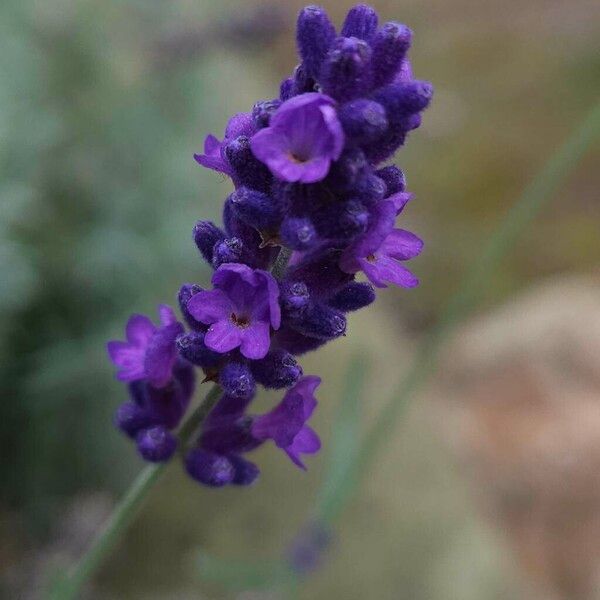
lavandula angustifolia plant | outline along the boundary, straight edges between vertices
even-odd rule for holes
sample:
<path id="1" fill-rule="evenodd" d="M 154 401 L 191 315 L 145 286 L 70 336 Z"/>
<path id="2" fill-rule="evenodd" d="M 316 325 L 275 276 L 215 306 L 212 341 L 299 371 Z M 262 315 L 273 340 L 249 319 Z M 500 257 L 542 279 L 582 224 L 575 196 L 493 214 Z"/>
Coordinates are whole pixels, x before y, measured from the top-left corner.
<path id="1" fill-rule="evenodd" d="M 321 380 L 315 376 L 304 376 L 296 358 L 346 333 L 346 313 L 366 306 L 375 300 L 374 287 L 384 288 L 391 284 L 411 288 L 419 281 L 402 263 L 420 254 L 423 242 L 413 234 L 393 225 L 410 198 L 402 171 L 394 166 L 380 166 L 403 145 L 409 132 L 420 125 L 422 112 L 431 101 L 432 85 L 413 79 L 407 54 L 413 33 L 398 22 L 379 25 L 376 12 L 368 6 L 358 5 L 349 12 L 339 36 L 323 9 L 310 5 L 298 17 L 297 40 L 301 61 L 292 76 L 282 81 L 279 97 L 257 102 L 249 113 L 239 113 L 230 119 L 222 142 L 210 134 L 196 162 L 229 176 L 235 188 L 224 203 L 223 227 L 201 220 L 193 228 L 193 238 L 203 258 L 215 268 L 210 291 L 192 283 L 183 285 L 177 297 L 187 332 L 169 307 L 160 307 L 161 326 L 156 328 L 148 318 L 136 314 L 127 322 L 127 341 L 109 343 L 110 357 L 119 368 L 118 378 L 129 383 L 131 400 L 119 407 L 116 424 L 136 441 L 141 457 L 153 462 L 167 461 L 176 451 L 177 439 L 172 433 L 183 417 L 194 388 L 194 367 L 202 368 L 206 379 L 218 382 L 222 396 L 201 425 L 191 448 L 182 448 L 187 473 L 201 483 L 216 487 L 229 484 L 248 485 L 256 479 L 259 470 L 245 455 L 270 439 L 303 469 L 302 455 L 318 452 L 321 440 L 307 424 L 317 404 L 314 394 Z M 281 402 L 267 414 L 253 415 L 248 410 L 258 386 L 287 390 Z M 370 282 L 355 281 L 361 271 Z"/>

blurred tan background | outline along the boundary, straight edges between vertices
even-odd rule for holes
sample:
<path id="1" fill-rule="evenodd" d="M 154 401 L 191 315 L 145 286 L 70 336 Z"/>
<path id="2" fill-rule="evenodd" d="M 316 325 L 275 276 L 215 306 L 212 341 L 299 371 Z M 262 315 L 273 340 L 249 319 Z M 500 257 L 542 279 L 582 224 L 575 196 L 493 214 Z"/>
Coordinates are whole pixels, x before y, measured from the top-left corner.
<path id="1" fill-rule="evenodd" d="M 279 81 L 296 65 L 292 26 L 302 2 L 174 0 L 168 3 L 144 0 L 3 0 L 0 10 L 0 437 L 2 444 L 0 512 L 0 597 L 40 599 L 47 576 L 76 557 L 141 465 L 132 448 L 111 426 L 112 413 L 124 395 L 104 354 L 104 341 L 120 335 L 125 318 L 132 311 L 152 313 L 159 302 L 173 302 L 179 283 L 209 279 L 190 238 L 196 218 L 216 218 L 230 185 L 192 161 L 207 132 L 220 135 L 229 115 L 277 93 Z M 594 600 L 600 597 L 600 260 L 599 144 L 595 144 L 551 205 L 523 235 L 491 279 L 479 311 L 457 331 L 443 355 L 439 375 L 417 396 L 342 519 L 322 568 L 302 583 L 299 598 L 449 600 Z M 396 157 L 417 197 L 402 222 L 426 239 L 426 251 L 413 265 L 423 283 L 414 291 L 382 291 L 377 304 L 351 317 L 349 335 L 302 361 L 305 372 L 324 374 L 315 426 L 325 442 L 322 454 L 301 474 L 271 447 L 257 452 L 263 473 L 260 483 L 248 490 L 208 490 L 193 485 L 175 464 L 151 495 L 138 520 L 85 594 L 92 599 L 280 598 L 279 592 L 232 591 L 201 578 L 197 563 L 198 551 L 229 559 L 277 559 L 309 515 L 320 484 L 346 366 L 352 357 L 363 352 L 373 366 L 362 408 L 366 427 L 409 364 L 415 347 L 519 192 L 598 100 L 600 15 L 596 2 L 581 0 L 480 0 L 373 0 L 383 20 L 405 21 L 415 32 L 411 54 L 416 77 L 433 81 L 437 92 L 423 124 Z M 338 25 L 353 1 L 321 1 Z"/>

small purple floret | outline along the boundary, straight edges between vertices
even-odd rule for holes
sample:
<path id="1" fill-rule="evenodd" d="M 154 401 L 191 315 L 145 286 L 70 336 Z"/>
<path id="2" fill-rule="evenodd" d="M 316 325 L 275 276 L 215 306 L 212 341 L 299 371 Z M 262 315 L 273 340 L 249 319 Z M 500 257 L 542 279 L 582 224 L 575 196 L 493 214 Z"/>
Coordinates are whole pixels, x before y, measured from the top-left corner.
<path id="1" fill-rule="evenodd" d="M 220 353 L 226 353 L 238 347 L 244 357 L 251 359 L 261 359 L 267 354 L 270 344 L 270 328 L 278 329 L 280 325 L 279 290 L 273 276 L 263 270 L 254 270 L 244 264 L 223 264 L 214 274 L 212 280 L 214 289 L 210 291 L 202 291 L 192 297 L 187 306 L 190 313 L 194 318 L 210 326 L 204 338 L 205 345 L 210 349 Z"/>
<path id="2" fill-rule="evenodd" d="M 306 423 L 310 418 L 318 403 L 313 394 L 321 382 L 321 378 L 314 376 L 307 376 L 300 379 L 285 395 L 282 401 L 270 412 L 255 418 L 252 425 L 252 434 L 258 439 L 263 440 L 272 439 L 279 448 L 283 449 L 292 461 L 300 468 L 307 469 L 301 459 L 301 454 L 314 454 L 320 449 L 321 445 L 318 435 Z"/>
<path id="3" fill-rule="evenodd" d="M 382 238 L 382 234 L 385 230 L 385 222 L 380 222 L 379 227 L 374 227 L 358 240 L 347 248 L 342 255 L 340 266 L 342 270 L 348 273 L 363 271 L 368 278 L 376 287 L 384 288 L 391 284 L 407 288 L 417 287 L 419 280 L 399 262 L 408 260 L 420 254 L 424 243 L 416 236 L 410 232 L 400 229 L 393 229 Z M 395 204 L 391 201 L 385 201 L 381 205 L 390 205 L 395 213 Z"/>
<path id="4" fill-rule="evenodd" d="M 183 331 L 183 327 L 177 320 L 171 308 L 165 305 L 160 305 L 159 312 L 162 327 L 156 327 L 145 315 L 133 315 L 128 321 L 126 327 L 126 335 L 127 341 L 110 341 L 107 346 L 108 353 L 113 363 L 119 368 L 117 378 L 122 381 L 134 381 L 146 378 L 155 387 L 164 387 L 171 378 L 173 368 L 177 359 L 176 339 Z"/>
<path id="5" fill-rule="evenodd" d="M 344 143 L 344 133 L 335 111 L 333 99 L 323 94 L 311 92 L 299 95 L 283 103 L 271 118 L 270 126 L 261 130 L 251 138 L 251 147 L 255 156 L 266 164 L 276 178 L 290 182 L 312 183 L 323 180 L 328 173 L 331 162 L 339 159 Z"/>

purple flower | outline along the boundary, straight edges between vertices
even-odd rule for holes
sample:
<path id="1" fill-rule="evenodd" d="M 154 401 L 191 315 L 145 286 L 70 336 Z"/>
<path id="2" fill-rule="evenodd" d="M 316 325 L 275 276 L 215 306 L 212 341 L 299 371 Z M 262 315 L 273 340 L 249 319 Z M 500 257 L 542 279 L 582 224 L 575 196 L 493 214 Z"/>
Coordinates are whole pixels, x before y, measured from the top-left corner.
<path id="1" fill-rule="evenodd" d="M 229 120 L 225 133 L 223 142 L 219 141 L 213 134 L 209 135 L 205 138 L 204 147 L 204 154 L 195 154 L 194 159 L 201 165 L 234 178 L 234 172 L 224 153 L 224 149 L 229 141 L 243 135 L 249 136 L 254 133 L 255 128 L 251 113 L 238 113 Z"/>
<path id="2" fill-rule="evenodd" d="M 251 138 L 251 147 L 255 156 L 266 164 L 276 178 L 290 182 L 312 183 L 324 179 L 328 172 L 331 162 L 338 159 L 344 146 L 344 133 L 335 111 L 333 99 L 323 94 L 310 92 L 296 96 L 284 102 L 271 118 L 270 126 L 261 130 Z"/>
<path id="3" fill-rule="evenodd" d="M 177 349 L 175 343 L 176 337 L 183 332 L 183 326 L 177 320 L 171 308 L 165 305 L 159 305 L 159 312 L 161 327 L 156 327 L 147 316 L 136 314 L 131 316 L 126 325 L 126 342 L 118 341 L 110 341 L 107 345 L 108 353 L 113 363 L 120 369 L 117 374 L 117 378 L 122 381 L 135 381 L 143 379 L 147 379 L 153 387 L 160 388 L 166 386 L 171 379 L 173 368 L 177 359 Z"/>
<path id="4" fill-rule="evenodd" d="M 280 325 L 279 290 L 276 282 L 270 273 L 260 270 L 254 270 L 244 264 L 228 263 L 220 266 L 213 276 L 212 282 L 215 289 L 208 291 L 202 291 L 193 296 L 188 303 L 187 309 L 195 319 L 210 326 L 205 335 L 204 343 L 210 349 L 220 353 L 226 353 L 238 347 L 244 357 L 251 359 L 260 359 L 266 356 L 270 345 L 270 328 L 278 329 Z"/>
<path id="5" fill-rule="evenodd" d="M 301 459 L 301 454 L 315 454 L 320 448 L 321 444 L 318 435 L 306 423 L 310 418 L 317 404 L 314 392 L 321 382 L 321 378 L 314 376 L 307 376 L 300 379 L 285 395 L 282 401 L 271 411 L 254 419 L 251 430 L 253 436 L 260 440 L 272 439 L 279 448 L 283 449 L 292 461 L 302 469 L 306 468 Z"/>
<path id="6" fill-rule="evenodd" d="M 392 226 L 397 204 L 393 201 L 385 201 L 378 204 L 379 213 L 374 226 L 345 250 L 342 255 L 340 262 L 340 268 L 347 273 L 355 273 L 362 270 L 370 281 L 377 287 L 383 288 L 391 284 L 409 288 L 417 286 L 419 282 L 415 276 L 399 262 L 407 260 L 416 256 L 422 251 L 423 243 L 419 238 L 410 232 L 400 229 L 390 229 L 390 213 Z"/>

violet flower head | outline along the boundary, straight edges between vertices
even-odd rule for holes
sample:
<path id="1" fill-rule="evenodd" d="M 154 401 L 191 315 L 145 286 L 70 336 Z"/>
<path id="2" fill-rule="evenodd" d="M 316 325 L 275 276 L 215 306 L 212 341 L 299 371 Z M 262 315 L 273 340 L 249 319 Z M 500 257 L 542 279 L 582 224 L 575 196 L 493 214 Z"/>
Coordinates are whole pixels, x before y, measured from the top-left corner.
<path id="1" fill-rule="evenodd" d="M 120 406 L 114 419 L 118 428 L 136 443 L 140 455 L 149 462 L 167 461 L 180 444 L 187 473 L 196 481 L 206 486 L 249 485 L 258 479 L 259 469 L 246 455 L 271 439 L 299 468 L 305 468 L 302 456 L 318 452 L 321 440 L 307 424 L 317 404 L 314 394 L 321 380 L 316 376 L 304 376 L 299 357 L 337 339 L 341 344 L 349 331 L 347 315 L 376 301 L 376 288 L 417 286 L 418 280 L 403 264 L 420 253 L 424 242 L 395 223 L 412 198 L 402 169 L 386 163 L 421 124 L 422 114 L 432 100 L 432 84 L 414 78 L 408 53 L 414 37 L 409 27 L 397 22 L 380 23 L 376 10 L 360 3 L 350 11 L 338 31 L 323 8 L 310 6 L 299 12 L 296 39 L 300 61 L 275 92 L 230 118 L 222 140 L 212 135 L 206 136 L 203 152 L 193 156 L 200 165 L 230 177 L 234 187 L 224 198 L 221 224 L 199 219 L 193 226 L 193 240 L 212 273 L 212 288 L 193 282 L 182 285 L 177 296 L 183 324 L 167 306 L 160 309 L 161 323 L 155 326 L 146 316 L 133 315 L 126 325 L 126 340 L 108 343 L 109 356 L 118 368 L 117 378 L 128 383 L 129 399 Z M 217 387 L 220 399 L 195 431 L 174 435 L 190 405 L 197 368 Z M 251 405 L 259 388 L 282 389 L 282 400 L 266 414 L 253 414 Z M 370 282 L 356 280 L 361 271 Z"/>
<path id="2" fill-rule="evenodd" d="M 165 305 L 160 305 L 159 312 L 161 327 L 157 328 L 148 317 L 141 315 L 132 315 L 126 325 L 126 342 L 112 341 L 108 343 L 107 349 L 112 362 L 120 369 L 117 374 L 117 378 L 122 381 L 134 381 L 146 378 L 155 387 L 159 388 L 165 386 L 171 378 L 173 367 L 178 357 L 175 341 L 178 335 L 183 332 L 183 326 L 177 320 L 171 308 Z"/>
<path id="3" fill-rule="evenodd" d="M 310 418 L 317 405 L 317 401 L 314 396 L 314 392 L 321 382 L 321 378 L 314 376 L 306 376 L 299 380 L 286 394 L 280 404 L 267 414 L 255 418 L 252 424 L 252 434 L 259 440 L 271 439 L 279 448 L 283 449 L 292 461 L 300 468 L 307 469 L 301 459 L 301 454 L 313 454 L 319 451 L 321 445 L 319 437 L 306 423 Z"/>
<path id="4" fill-rule="evenodd" d="M 187 304 L 187 309 L 195 319 L 210 326 L 204 338 L 205 345 L 210 349 L 220 353 L 226 353 L 238 347 L 244 357 L 251 359 L 260 359 L 267 355 L 270 344 L 270 328 L 278 329 L 280 325 L 279 289 L 272 275 L 262 270 L 254 270 L 245 265 L 237 263 L 228 263 L 220 266 L 213 276 L 212 282 L 215 289 L 208 291 L 202 291 L 193 296 Z"/>
<path id="5" fill-rule="evenodd" d="M 261 130 L 251 138 L 251 149 L 257 158 L 266 164 L 276 178 L 288 182 L 312 183 L 323 180 L 328 173 L 331 162 L 338 159 L 344 146 L 344 134 L 334 107 L 335 103 L 333 99 L 323 94 L 313 92 L 300 95 L 286 101 L 279 107 L 270 120 L 270 126 Z"/>

